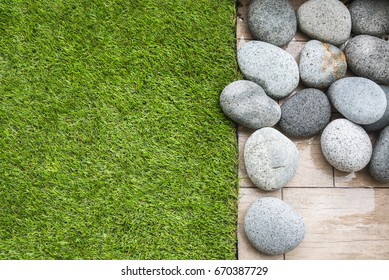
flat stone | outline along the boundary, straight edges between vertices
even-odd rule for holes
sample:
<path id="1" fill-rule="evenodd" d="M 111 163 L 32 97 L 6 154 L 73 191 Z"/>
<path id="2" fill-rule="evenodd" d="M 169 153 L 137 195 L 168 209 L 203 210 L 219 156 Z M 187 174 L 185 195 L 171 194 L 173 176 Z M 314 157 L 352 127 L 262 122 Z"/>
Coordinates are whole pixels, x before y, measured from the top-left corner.
<path id="1" fill-rule="evenodd" d="M 364 125 L 363 127 L 366 131 L 371 132 L 377 131 L 382 129 L 389 125 L 389 88 L 388 86 L 380 85 L 381 88 L 384 92 L 386 96 L 387 102 L 388 105 L 384 114 L 383 117 L 376 122 L 372 124 L 368 125 Z"/>
<path id="2" fill-rule="evenodd" d="M 338 46 L 347 41 L 350 36 L 351 30 L 351 17 L 348 9 L 343 3 L 337 0 L 311 0 L 302 4 L 297 11 L 297 18 L 299 29 L 304 33 L 314 39 Z"/>
<path id="3" fill-rule="evenodd" d="M 279 123 L 281 131 L 287 135 L 298 137 L 311 137 L 323 130 L 330 121 L 331 113 L 331 106 L 326 94 L 319 90 L 310 88 L 311 89 L 305 89 L 290 97 L 281 105 L 281 119 Z"/>
<path id="4" fill-rule="evenodd" d="M 244 147 L 244 160 L 248 176 L 256 187 L 268 191 L 279 189 L 289 182 L 295 173 L 299 163 L 300 156 L 296 146 L 291 140 L 275 129 L 266 127 L 256 131 L 248 138 Z"/>
<path id="5" fill-rule="evenodd" d="M 356 0 L 350 4 L 349 7 L 352 23 L 352 32 L 357 35 L 362 34 L 376 36 L 380 37 L 384 35 L 389 33 L 389 0 Z"/>
<path id="6" fill-rule="evenodd" d="M 297 29 L 297 22 L 295 13 L 288 0 L 254 0 L 250 2 L 248 10 L 248 26 L 253 36 L 257 39 L 278 46 L 283 46 L 289 43 L 293 39 Z"/>
<path id="7" fill-rule="evenodd" d="M 356 123 L 365 125 L 374 123 L 382 118 L 387 108 L 387 100 L 384 92 L 379 85 L 368 79 L 360 77 L 347 77 L 339 80 L 333 83 L 329 88 L 327 93 L 330 100 L 334 107 L 345 117 L 351 121 Z"/>
<path id="8" fill-rule="evenodd" d="M 336 119 L 327 126 L 322 133 L 321 140 L 321 147 L 323 155 L 332 166 L 341 171 L 348 172 L 355 172 L 364 168 L 370 161 L 372 153 L 372 144 L 368 135 L 362 127 L 346 119 Z"/>
<path id="9" fill-rule="evenodd" d="M 346 45 L 345 52 L 349 68 L 358 76 L 365 77 L 383 85 L 389 84 L 389 42 L 379 38 L 367 35 L 358 35 L 350 40 Z"/>
<path id="10" fill-rule="evenodd" d="M 256 200 L 249 208 L 244 219 L 244 228 L 247 238 L 254 247 L 261 252 L 268 255 L 279 255 L 287 253 L 294 249 L 303 241 L 305 234 L 305 225 L 303 219 L 295 209 L 281 199 L 271 197 L 267 197 Z"/>
<path id="11" fill-rule="evenodd" d="M 274 126 L 279 120 L 281 116 L 281 109 L 277 102 L 267 96 L 264 90 L 258 85 L 253 82 L 245 80 L 240 80 L 232 83 L 225 87 L 220 96 L 220 104 L 223 111 L 228 117 L 237 123 L 252 129 L 258 129 L 263 127 Z"/>
<path id="12" fill-rule="evenodd" d="M 344 77 L 347 70 L 346 58 L 340 49 L 332 45 L 315 40 L 308 41 L 301 51 L 299 65 L 300 73 L 300 77 L 305 86 L 323 89 L 331 85 L 335 81 Z"/>
<path id="13" fill-rule="evenodd" d="M 239 67 L 242 72 L 247 79 L 260 85 L 265 90 L 266 94 L 272 98 L 277 99 L 283 98 L 291 94 L 298 85 L 299 81 L 299 71 L 297 63 L 293 57 L 283 49 L 268 43 L 259 41 L 250 41 L 242 46 L 242 47 L 237 53 L 237 59 Z"/>
<path id="14" fill-rule="evenodd" d="M 374 148 L 372 157 L 369 168 L 370 173 L 375 180 L 385 183 L 389 183 L 389 125 L 381 133 L 376 143 Z"/>

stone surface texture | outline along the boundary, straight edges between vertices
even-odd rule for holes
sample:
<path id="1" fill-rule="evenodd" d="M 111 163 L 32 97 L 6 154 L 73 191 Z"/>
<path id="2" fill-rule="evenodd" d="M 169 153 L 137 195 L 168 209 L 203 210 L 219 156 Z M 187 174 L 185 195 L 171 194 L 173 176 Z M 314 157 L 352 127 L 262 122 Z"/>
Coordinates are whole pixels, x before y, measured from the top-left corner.
<path id="1" fill-rule="evenodd" d="M 383 90 L 386 96 L 387 102 L 387 107 L 383 117 L 376 122 L 372 124 L 368 125 L 364 125 L 363 127 L 366 131 L 371 132 L 380 130 L 384 128 L 389 125 L 389 88 L 388 86 L 380 85 L 380 86 Z"/>
<path id="2" fill-rule="evenodd" d="M 389 125 L 381 133 L 375 145 L 373 152 L 372 158 L 369 166 L 369 170 L 372 177 L 378 181 L 385 183 L 389 183 Z"/>
<path id="3" fill-rule="evenodd" d="M 258 199 L 250 206 L 244 218 L 244 230 L 250 242 L 256 249 L 265 254 L 270 255 L 279 255 L 284 254 L 294 249 L 303 241 L 305 234 L 305 225 L 302 218 L 295 209 L 281 199 L 270 197 Z"/>

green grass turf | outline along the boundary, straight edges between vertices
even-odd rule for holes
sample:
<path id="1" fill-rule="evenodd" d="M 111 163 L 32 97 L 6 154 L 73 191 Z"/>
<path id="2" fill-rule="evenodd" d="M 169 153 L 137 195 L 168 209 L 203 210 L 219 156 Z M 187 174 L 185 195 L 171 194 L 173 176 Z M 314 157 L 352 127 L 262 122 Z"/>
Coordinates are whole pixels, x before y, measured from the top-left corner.
<path id="1" fill-rule="evenodd" d="M 236 242 L 237 188 L 237 151 L 234 126 L 221 112 L 218 102 L 219 94 L 227 84 L 237 79 L 234 26 L 235 0 L 120 0 L 4 0 L 0 5 L 0 259 L 234 259 Z"/>

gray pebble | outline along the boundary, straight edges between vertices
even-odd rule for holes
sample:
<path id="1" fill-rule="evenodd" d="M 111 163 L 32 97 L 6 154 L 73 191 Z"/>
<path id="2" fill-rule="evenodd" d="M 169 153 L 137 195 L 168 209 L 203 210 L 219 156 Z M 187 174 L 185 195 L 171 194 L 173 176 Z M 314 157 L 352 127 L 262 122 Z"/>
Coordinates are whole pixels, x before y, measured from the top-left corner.
<path id="1" fill-rule="evenodd" d="M 268 255 L 279 255 L 287 253 L 294 249 L 303 241 L 305 234 L 305 225 L 302 218 L 295 209 L 281 199 L 271 197 L 267 197 L 256 200 L 249 208 L 244 219 L 244 228 L 247 238 L 254 247 L 261 252 Z"/>
<path id="2" fill-rule="evenodd" d="M 385 94 L 379 85 L 368 79 L 360 77 L 347 77 L 349 78 L 344 78 L 333 83 L 328 90 L 328 96 L 332 104 L 344 117 L 358 124 L 371 124 L 382 118 L 387 108 L 387 102 Z"/>
<path id="3" fill-rule="evenodd" d="M 341 171 L 348 172 L 355 172 L 364 168 L 370 161 L 372 153 L 372 144 L 368 135 L 362 127 L 346 119 L 336 119 L 329 124 L 324 130 L 321 137 L 321 147 L 323 155 L 332 166 Z"/>
<path id="4" fill-rule="evenodd" d="M 300 158 L 299 153 L 295 144 L 291 140 L 275 129 L 266 127 L 255 131 L 247 140 L 244 149 L 244 160 L 248 176 L 256 187 L 268 191 L 279 189 L 289 182 L 294 175 L 298 166 Z"/>
<path id="5" fill-rule="evenodd" d="M 352 32 L 355 34 L 362 34 L 382 37 L 381 36 L 389 33 L 389 0 L 356 0 L 349 5 L 349 9 L 352 21 Z"/>
<path id="6" fill-rule="evenodd" d="M 335 45 L 340 45 L 347 41 L 351 33 L 351 19 L 349 11 L 343 3 L 337 0 L 310 0 L 301 5 L 297 12 L 297 17 L 299 29 L 304 33 L 314 39 Z"/>
<path id="7" fill-rule="evenodd" d="M 256 39 L 270 43 L 279 46 L 283 46 L 289 43 L 293 39 L 297 29 L 297 22 L 295 13 L 292 7 L 287 0 L 254 0 L 250 2 L 248 10 L 248 25 L 252 34 Z"/>
<path id="8" fill-rule="evenodd" d="M 389 42 L 379 38 L 367 35 L 358 35 L 350 40 L 346 45 L 345 52 L 349 68 L 358 76 L 365 77 L 381 84 L 389 84 Z"/>
<path id="9" fill-rule="evenodd" d="M 240 69 L 247 79 L 252 81 L 260 85 L 265 90 L 266 94 L 272 98 L 277 99 L 283 98 L 291 94 L 297 86 L 299 82 L 299 71 L 297 63 L 293 57 L 283 49 L 268 43 L 259 41 L 250 41 L 242 46 L 237 55 L 238 64 Z"/>
<path id="10" fill-rule="evenodd" d="M 329 123 L 331 115 L 331 105 L 326 95 L 321 90 L 309 88 L 311 89 L 305 89 L 290 97 L 281 106 L 281 119 L 279 123 L 281 131 L 288 135 L 296 137 L 309 137 L 313 136 L 325 128 L 325 126 Z"/>
<path id="11" fill-rule="evenodd" d="M 376 143 L 374 148 L 372 157 L 369 168 L 370 173 L 375 180 L 385 183 L 389 183 L 389 125 L 381 133 Z"/>
<path id="12" fill-rule="evenodd" d="M 342 51 L 333 45 L 314 40 L 307 42 L 301 51 L 299 66 L 301 79 L 306 86 L 322 89 L 327 87 L 337 80 L 345 76 L 347 69 L 346 59 Z"/>
<path id="13" fill-rule="evenodd" d="M 237 123 L 252 129 L 257 129 L 275 125 L 279 120 L 281 116 L 281 109 L 277 102 L 267 96 L 264 90 L 258 85 L 253 82 L 245 80 L 239 80 L 241 81 L 236 81 L 228 85 L 222 92 L 220 96 L 220 104 L 223 111 L 228 117 Z"/>
<path id="14" fill-rule="evenodd" d="M 382 129 L 389 125 L 389 88 L 388 86 L 380 85 L 380 86 L 383 90 L 386 96 L 387 102 L 387 107 L 383 117 L 376 122 L 372 124 L 363 126 L 364 129 L 369 132 L 377 131 Z"/>

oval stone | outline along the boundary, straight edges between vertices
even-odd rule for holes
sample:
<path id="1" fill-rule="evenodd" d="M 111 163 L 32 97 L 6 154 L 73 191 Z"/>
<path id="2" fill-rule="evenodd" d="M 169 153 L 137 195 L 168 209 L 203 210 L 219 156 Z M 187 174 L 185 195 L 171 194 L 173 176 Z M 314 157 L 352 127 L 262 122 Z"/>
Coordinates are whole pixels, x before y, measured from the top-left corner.
<path id="1" fill-rule="evenodd" d="M 346 119 L 337 119 L 328 124 L 324 130 L 321 137 L 321 147 L 323 155 L 332 166 L 341 171 L 348 172 L 354 172 L 363 169 L 370 161 L 372 153 L 372 144 L 368 135 L 362 127 Z"/>
<path id="2" fill-rule="evenodd" d="M 276 190 L 281 188 L 290 181 L 290 180 L 294 175 L 298 166 L 300 157 L 296 146 L 291 140 L 275 129 L 266 127 L 256 131 L 248 138 L 244 147 L 244 160 L 248 176 L 256 187 L 268 191 Z"/>
<path id="3" fill-rule="evenodd" d="M 314 40 L 307 42 L 301 51 L 299 65 L 301 81 L 307 86 L 322 89 L 328 87 L 335 81 L 344 77 L 347 70 L 347 66 L 346 59 L 342 51 L 333 45 Z"/>
<path id="4" fill-rule="evenodd" d="M 389 183 L 389 125 L 381 133 L 376 143 L 374 148 L 372 157 L 369 168 L 370 173 L 375 180 L 385 183 Z"/>
<path id="5" fill-rule="evenodd" d="M 305 225 L 303 219 L 295 209 L 281 199 L 271 197 L 267 197 L 256 200 L 249 208 L 244 219 L 244 228 L 247 238 L 254 247 L 261 252 L 268 255 L 282 255 L 294 249 L 303 241 L 305 234 Z"/>
<path id="6" fill-rule="evenodd" d="M 362 34 L 376 36 L 382 36 L 389 33 L 389 0 L 356 0 L 350 4 L 349 7 L 352 23 L 352 32 L 355 34 Z"/>
<path id="7" fill-rule="evenodd" d="M 250 2 L 248 10 L 248 25 L 251 32 L 254 37 L 259 40 L 270 43 L 277 46 L 283 46 L 289 43 L 293 39 L 297 29 L 297 22 L 295 13 L 292 7 L 287 0 L 254 0 Z"/>
<path id="8" fill-rule="evenodd" d="M 349 41 L 345 49 L 345 53 L 349 67 L 356 75 L 368 78 L 380 84 L 389 84 L 389 42 L 379 38 L 367 35 L 358 35 Z"/>
<path id="9" fill-rule="evenodd" d="M 338 80 L 331 85 L 328 90 L 328 97 L 335 108 L 345 117 L 351 121 L 360 124 L 371 124 L 382 118 L 387 108 L 387 102 L 385 94 L 379 85 L 368 79 L 360 77 L 349 77 Z"/>
<path id="10" fill-rule="evenodd" d="M 351 30 L 351 19 L 349 11 L 343 3 L 337 0 L 310 0 L 301 5 L 297 12 L 297 18 L 299 29 L 304 33 L 314 39 L 335 45 L 340 45 L 347 41 L 350 36 Z"/>
<path id="11" fill-rule="evenodd" d="M 388 105 L 384 114 L 383 117 L 376 122 L 372 124 L 363 126 L 364 129 L 369 132 L 377 131 L 382 129 L 389 125 L 389 88 L 388 86 L 380 85 L 381 89 L 383 89 L 384 92 L 386 96 L 387 102 Z"/>
<path id="12" fill-rule="evenodd" d="M 277 99 L 283 98 L 291 94 L 297 86 L 299 82 L 299 71 L 297 63 L 293 57 L 283 49 L 268 43 L 259 41 L 250 41 L 242 46 L 242 47 L 237 53 L 237 57 L 239 68 L 247 79 L 260 85 L 265 90 L 266 94 L 272 98 Z"/>
<path id="13" fill-rule="evenodd" d="M 258 85 L 253 82 L 245 80 L 240 80 L 232 83 L 225 87 L 220 96 L 220 104 L 223 111 L 228 117 L 237 123 L 252 129 L 257 129 L 275 125 L 279 120 L 281 116 L 281 109 L 277 102 L 267 96 L 264 90 Z"/>
<path id="14" fill-rule="evenodd" d="M 319 90 L 310 88 L 311 89 L 305 89 L 290 97 L 281 105 L 281 119 L 279 123 L 281 131 L 288 135 L 296 137 L 310 137 L 315 135 L 325 128 L 328 123 L 329 123 L 331 115 L 331 106 L 326 94 Z"/>

